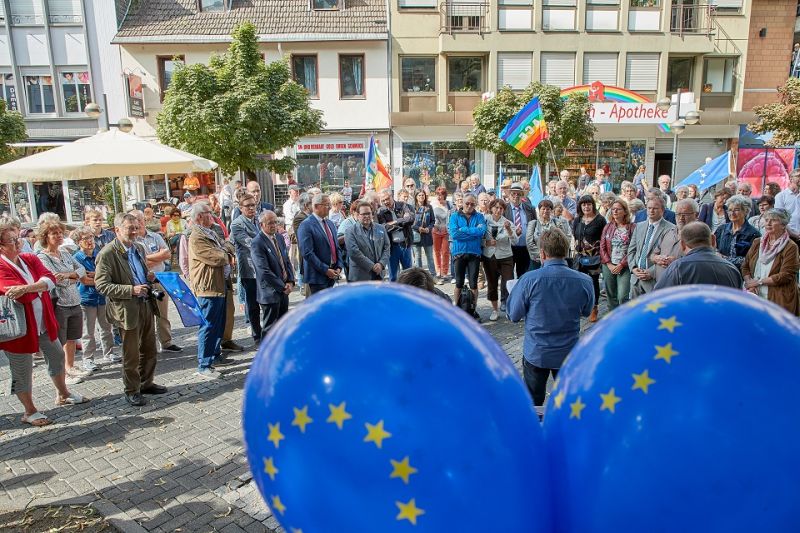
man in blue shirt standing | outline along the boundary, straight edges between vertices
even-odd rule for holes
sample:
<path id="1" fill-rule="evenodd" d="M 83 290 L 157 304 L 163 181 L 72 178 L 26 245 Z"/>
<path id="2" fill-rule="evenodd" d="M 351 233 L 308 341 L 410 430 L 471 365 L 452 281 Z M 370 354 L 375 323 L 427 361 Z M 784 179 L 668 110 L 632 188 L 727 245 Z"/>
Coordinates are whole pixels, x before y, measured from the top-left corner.
<path id="1" fill-rule="evenodd" d="M 564 360 L 578 340 L 580 332 L 580 316 L 588 317 L 594 305 L 594 292 L 591 277 L 569 268 L 565 259 L 569 251 L 569 240 L 561 230 L 554 228 L 542 233 L 539 243 L 542 268 L 524 274 L 508 296 L 507 311 L 508 318 L 515 323 L 525 317 L 525 334 L 523 346 L 523 373 L 525 382 L 540 418 L 546 394 L 546 386 L 550 373 L 555 378 Z"/>

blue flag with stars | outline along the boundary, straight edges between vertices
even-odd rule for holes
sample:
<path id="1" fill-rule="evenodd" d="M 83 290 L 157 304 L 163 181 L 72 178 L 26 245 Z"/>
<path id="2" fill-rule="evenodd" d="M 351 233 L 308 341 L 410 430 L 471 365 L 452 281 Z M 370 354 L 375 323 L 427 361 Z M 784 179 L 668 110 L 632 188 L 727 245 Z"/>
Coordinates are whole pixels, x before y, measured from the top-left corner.
<path id="1" fill-rule="evenodd" d="M 194 295 L 181 277 L 175 272 L 160 272 L 155 274 L 165 291 L 171 298 L 178 312 L 183 323 L 184 327 L 200 326 L 206 323 L 205 319 L 200 310 L 199 305 Z"/>
<path id="2" fill-rule="evenodd" d="M 684 180 L 679 185 L 688 185 L 693 184 L 697 186 L 699 191 L 703 191 L 725 179 L 732 174 L 731 165 L 731 152 L 729 151 L 705 164 L 701 167 L 693 172 Z"/>

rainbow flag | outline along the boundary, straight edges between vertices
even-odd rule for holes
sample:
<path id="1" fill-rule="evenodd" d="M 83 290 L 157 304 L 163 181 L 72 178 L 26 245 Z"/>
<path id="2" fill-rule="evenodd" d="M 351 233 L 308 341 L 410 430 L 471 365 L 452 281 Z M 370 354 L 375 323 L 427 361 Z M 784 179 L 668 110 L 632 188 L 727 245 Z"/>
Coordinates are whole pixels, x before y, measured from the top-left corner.
<path id="1" fill-rule="evenodd" d="M 547 127 L 544 120 L 538 96 L 536 96 L 517 113 L 500 132 L 499 137 L 508 144 L 515 148 L 527 157 L 544 138 L 545 140 L 547 133 Z"/>
<path id="2" fill-rule="evenodd" d="M 371 136 L 366 158 L 366 182 L 372 183 L 374 191 L 379 191 L 392 187 L 393 180 L 382 160 L 381 155 L 376 145 L 374 136 Z"/>

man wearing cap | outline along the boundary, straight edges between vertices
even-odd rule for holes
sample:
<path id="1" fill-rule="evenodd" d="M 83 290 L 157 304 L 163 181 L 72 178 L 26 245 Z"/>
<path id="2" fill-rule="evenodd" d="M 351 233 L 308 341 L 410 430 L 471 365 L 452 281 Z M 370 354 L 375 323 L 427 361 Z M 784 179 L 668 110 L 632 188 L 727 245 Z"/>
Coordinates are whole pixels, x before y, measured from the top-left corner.
<path id="1" fill-rule="evenodd" d="M 528 271 L 530 264 L 530 256 L 528 252 L 525 239 L 527 226 L 529 222 L 536 219 L 536 215 L 535 208 L 523 201 L 525 194 L 523 187 L 520 183 L 514 183 L 510 185 L 509 194 L 509 203 L 506 208 L 505 217 L 512 223 L 516 237 L 512 237 L 512 250 L 516 273 L 517 278 L 520 278 L 524 273 Z"/>
<path id="2" fill-rule="evenodd" d="M 183 202 L 179 203 L 178 208 L 181 213 L 182 217 L 187 216 L 193 205 L 196 198 L 188 191 L 183 194 Z"/>

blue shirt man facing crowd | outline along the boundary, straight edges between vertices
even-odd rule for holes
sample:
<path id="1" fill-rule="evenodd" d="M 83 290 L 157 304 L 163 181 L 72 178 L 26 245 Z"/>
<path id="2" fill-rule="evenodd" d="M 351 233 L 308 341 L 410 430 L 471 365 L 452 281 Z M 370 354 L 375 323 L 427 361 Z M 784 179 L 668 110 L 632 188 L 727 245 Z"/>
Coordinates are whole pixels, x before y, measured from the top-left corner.
<path id="1" fill-rule="evenodd" d="M 580 334 L 580 316 L 588 317 L 594 305 L 594 292 L 591 277 L 569 268 L 565 259 L 569 250 L 569 240 L 561 230 L 554 228 L 542 233 L 539 244 L 542 268 L 524 274 L 508 296 L 507 311 L 508 318 L 515 323 L 525 318 L 525 334 L 523 346 L 523 374 L 526 385 L 533 399 L 537 412 L 541 418 L 546 392 L 546 386 L 550 373 L 555 378 L 566 357 L 577 342 Z"/>

